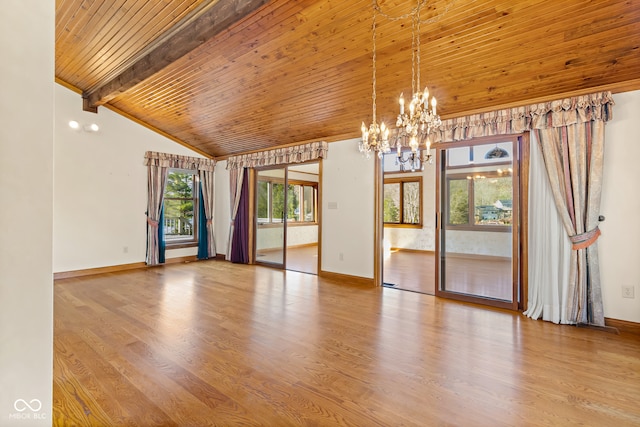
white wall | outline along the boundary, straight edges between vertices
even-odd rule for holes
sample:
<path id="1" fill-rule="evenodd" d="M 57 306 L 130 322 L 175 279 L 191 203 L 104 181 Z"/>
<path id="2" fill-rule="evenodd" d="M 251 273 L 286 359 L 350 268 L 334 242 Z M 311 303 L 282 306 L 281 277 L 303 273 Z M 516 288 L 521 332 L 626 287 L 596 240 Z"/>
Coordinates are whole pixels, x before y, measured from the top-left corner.
<path id="1" fill-rule="evenodd" d="M 29 426 L 51 425 L 52 394 L 53 302 L 52 265 L 53 135 L 53 111 L 54 39 L 55 5 L 53 1 L 23 0 L 9 0 L 2 3 L 3 10 L 0 16 L 0 90 L 2 97 L 0 104 L 0 183 L 2 198 L 0 205 L 0 362 L 0 426 L 22 425 Z M 22 401 L 28 402 L 33 410 L 25 408 Z"/>
<path id="2" fill-rule="evenodd" d="M 638 187 L 638 163 L 640 159 L 640 141 L 638 130 L 640 114 L 640 91 L 636 91 L 614 95 L 613 120 L 607 123 L 605 130 L 605 157 L 601 213 L 607 219 L 599 225 L 603 235 L 598 239 L 605 317 L 636 322 L 640 322 L 640 250 L 638 244 L 640 240 L 640 191 Z M 635 299 L 622 298 L 622 285 L 633 286 L 635 291 Z"/>
<path id="3" fill-rule="evenodd" d="M 314 244 L 318 243 L 318 225 L 295 225 L 287 224 L 287 247 L 291 247 Z M 283 227 L 266 226 L 268 227 L 259 227 L 256 237 L 256 249 L 260 250 L 277 249 L 282 248 L 283 242 Z"/>
<path id="4" fill-rule="evenodd" d="M 508 232 L 474 231 L 456 230 L 446 230 L 446 253 L 453 253 L 490 256 L 510 258 L 513 256 L 512 246 L 512 233 Z"/>
<path id="5" fill-rule="evenodd" d="M 358 151 L 358 139 L 329 143 L 328 158 L 323 161 L 322 192 L 322 263 L 321 270 L 369 278 L 373 278 L 374 192 L 374 162 L 378 161 L 376 157 L 366 160 Z"/>
<path id="6" fill-rule="evenodd" d="M 145 261 L 146 243 L 146 225 L 147 171 L 144 165 L 144 155 L 147 150 L 198 157 L 202 156 L 152 131 L 105 108 L 99 108 L 99 113 L 95 114 L 82 111 L 82 99 L 79 95 L 60 85 L 55 85 L 55 132 L 56 144 L 54 152 L 55 169 L 54 174 L 54 253 L 53 264 L 54 272 L 69 271 L 140 262 Z M 75 131 L 68 126 L 69 120 L 75 120 L 83 124 L 96 123 L 101 127 L 98 133 Z M 197 248 L 167 250 L 166 258 L 197 254 Z"/>

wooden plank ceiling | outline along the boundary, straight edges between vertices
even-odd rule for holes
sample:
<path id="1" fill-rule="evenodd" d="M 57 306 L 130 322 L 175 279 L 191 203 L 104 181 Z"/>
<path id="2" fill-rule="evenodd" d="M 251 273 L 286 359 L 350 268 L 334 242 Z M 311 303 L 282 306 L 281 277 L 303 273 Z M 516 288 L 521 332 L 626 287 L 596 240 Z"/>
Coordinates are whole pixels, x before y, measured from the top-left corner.
<path id="1" fill-rule="evenodd" d="M 170 0 L 146 2 L 134 0 L 56 0 L 56 79 L 87 94 L 94 93 L 133 64 L 139 68 L 147 63 L 137 61 L 162 46 L 178 29 L 202 14 L 249 6 L 257 9 L 245 16 L 237 16 L 210 39 L 198 41 L 197 47 L 159 70 L 96 104 L 106 104 L 215 158 L 292 143 L 316 140 L 332 141 L 358 136 L 361 121 L 370 123 L 372 112 L 372 0 L 272 0 L 268 1 L 226 0 L 213 1 L 199 0 Z M 589 1 L 583 0 L 428 0 L 423 8 L 421 31 L 421 81 L 438 99 L 439 112 L 443 118 L 565 95 L 608 89 L 614 92 L 640 89 L 640 4 L 630 0 Z M 379 15 L 377 37 L 377 117 L 390 124 L 396 121 L 398 94 L 411 92 L 411 20 L 392 20 Z M 396 17 L 409 11 L 412 2 L 401 0 L 377 0 L 383 12 Z"/>

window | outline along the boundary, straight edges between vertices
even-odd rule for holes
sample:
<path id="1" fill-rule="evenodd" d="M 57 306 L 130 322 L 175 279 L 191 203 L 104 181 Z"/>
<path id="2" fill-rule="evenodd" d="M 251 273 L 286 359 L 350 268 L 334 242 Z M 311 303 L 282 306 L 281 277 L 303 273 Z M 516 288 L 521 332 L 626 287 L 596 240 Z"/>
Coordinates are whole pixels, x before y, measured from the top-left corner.
<path id="1" fill-rule="evenodd" d="M 513 192 L 511 171 L 499 169 L 495 171 L 490 171 L 466 175 L 459 174 L 448 176 L 446 189 L 447 193 L 447 225 L 452 226 L 491 229 L 491 228 L 508 230 L 512 223 L 512 204 Z"/>
<path id="2" fill-rule="evenodd" d="M 391 178 L 384 179 L 383 200 L 383 219 L 385 224 L 410 225 L 421 226 L 422 181 L 422 177 L 415 177 Z"/>
<path id="3" fill-rule="evenodd" d="M 198 192 L 199 193 L 197 185 L 198 181 L 196 172 L 187 170 L 177 169 L 169 169 L 165 188 L 164 197 L 163 213 L 164 217 L 163 228 L 165 239 L 167 246 L 197 243 L 197 234 L 196 230 L 197 222 Z"/>
<path id="4" fill-rule="evenodd" d="M 317 223 L 317 183 L 304 181 L 289 181 L 287 192 L 287 203 L 286 214 L 287 222 L 292 223 Z M 284 184 L 281 180 L 271 179 L 273 180 L 259 179 L 257 185 L 257 212 L 259 224 L 276 223 L 283 223 L 285 210 L 284 203 Z"/>

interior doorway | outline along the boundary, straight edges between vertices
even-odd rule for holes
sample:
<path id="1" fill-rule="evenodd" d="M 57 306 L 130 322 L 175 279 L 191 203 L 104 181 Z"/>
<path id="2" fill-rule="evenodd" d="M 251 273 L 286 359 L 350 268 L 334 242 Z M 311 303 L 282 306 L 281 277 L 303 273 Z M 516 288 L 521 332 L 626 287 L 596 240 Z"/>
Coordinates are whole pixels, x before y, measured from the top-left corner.
<path id="1" fill-rule="evenodd" d="M 285 165 L 256 169 L 254 185 L 255 190 L 254 217 L 254 245 L 255 263 L 317 275 L 319 260 L 319 222 L 318 201 L 320 186 L 320 166 L 318 161 L 309 163 Z"/>
<path id="2" fill-rule="evenodd" d="M 383 183 L 382 196 L 383 207 L 382 211 L 383 231 L 383 257 L 382 276 L 383 285 L 391 288 L 433 295 L 435 294 L 435 216 L 435 165 L 423 162 L 424 153 L 420 150 L 414 154 L 407 149 L 386 154 L 382 158 Z"/>

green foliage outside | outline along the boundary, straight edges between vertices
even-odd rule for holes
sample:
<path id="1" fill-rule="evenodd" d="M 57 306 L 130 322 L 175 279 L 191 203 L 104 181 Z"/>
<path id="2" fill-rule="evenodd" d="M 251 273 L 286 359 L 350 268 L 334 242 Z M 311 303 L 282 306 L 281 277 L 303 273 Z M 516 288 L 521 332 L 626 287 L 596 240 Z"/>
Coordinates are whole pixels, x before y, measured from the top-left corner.
<path id="1" fill-rule="evenodd" d="M 449 224 L 455 225 L 468 224 L 469 222 L 469 214 L 468 179 L 453 179 L 449 181 Z"/>
<path id="2" fill-rule="evenodd" d="M 284 184 L 280 183 L 272 183 L 273 190 L 272 195 L 272 218 L 274 222 L 282 222 L 285 210 L 284 207 Z M 286 210 L 287 217 L 293 220 L 297 217 L 296 208 L 299 204 L 299 198 L 294 185 L 288 185 L 288 189 L 287 212 Z"/>
<path id="3" fill-rule="evenodd" d="M 194 204 L 193 203 L 193 174 L 187 173 L 170 172 L 167 177 L 167 181 L 165 191 L 164 212 L 166 232 L 166 236 L 177 235 L 193 235 Z"/>
<path id="4" fill-rule="evenodd" d="M 268 222 L 269 220 L 268 202 L 269 194 L 269 183 L 266 181 L 258 181 L 257 190 L 257 216 L 260 222 Z"/>
<path id="5" fill-rule="evenodd" d="M 473 191 L 474 201 L 474 224 L 501 225 L 511 224 L 512 186 L 512 177 L 490 177 L 470 180 L 466 179 L 452 179 L 448 180 L 449 190 L 449 224 L 456 225 L 469 224 L 469 190 Z M 502 205 L 502 208 L 497 208 L 496 205 Z"/>
<path id="6" fill-rule="evenodd" d="M 400 223 L 400 211 L 399 207 L 400 187 L 399 183 L 393 183 L 389 184 L 384 184 L 383 205 L 383 223 Z"/>
<path id="7" fill-rule="evenodd" d="M 512 176 L 505 177 L 491 177 L 484 179 L 474 181 L 475 212 L 474 212 L 476 224 L 510 225 L 512 216 Z M 496 204 L 504 206 L 502 209 L 496 208 Z"/>
<path id="8" fill-rule="evenodd" d="M 400 216 L 399 215 L 399 209 L 395 202 L 389 198 L 385 198 L 383 203 L 383 207 L 384 213 L 383 215 L 385 223 L 399 223 Z"/>

